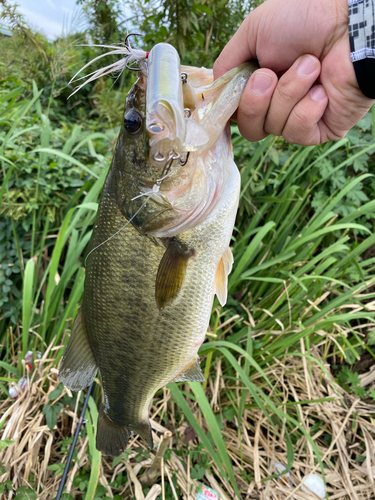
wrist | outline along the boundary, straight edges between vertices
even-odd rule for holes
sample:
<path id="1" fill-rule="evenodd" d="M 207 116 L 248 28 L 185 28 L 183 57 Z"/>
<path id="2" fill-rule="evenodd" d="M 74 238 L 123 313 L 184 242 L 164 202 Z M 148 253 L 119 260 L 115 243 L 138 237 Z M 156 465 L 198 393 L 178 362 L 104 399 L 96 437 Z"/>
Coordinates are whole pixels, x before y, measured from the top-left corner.
<path id="1" fill-rule="evenodd" d="M 353 63 L 358 85 L 364 95 L 371 99 L 375 99 L 375 41 L 374 37 L 375 21 L 373 12 L 374 6 L 374 2 L 370 0 L 349 0 L 349 18 L 348 25 L 350 48 L 350 56 Z"/>

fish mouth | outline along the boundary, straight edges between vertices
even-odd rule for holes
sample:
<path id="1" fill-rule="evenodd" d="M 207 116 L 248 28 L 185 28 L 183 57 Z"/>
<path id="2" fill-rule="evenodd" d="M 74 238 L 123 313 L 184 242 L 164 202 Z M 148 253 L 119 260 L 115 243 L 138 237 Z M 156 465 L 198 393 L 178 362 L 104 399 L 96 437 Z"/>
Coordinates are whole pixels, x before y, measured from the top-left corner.
<path id="1" fill-rule="evenodd" d="M 200 72 L 205 76 L 206 70 L 198 69 L 187 70 L 183 82 L 178 55 L 174 48 L 166 44 L 158 44 L 150 51 L 146 79 L 146 98 L 144 131 L 145 135 L 145 168 L 136 168 L 125 212 L 127 217 L 136 217 L 131 223 L 145 234 L 155 238 L 172 237 L 196 226 L 213 212 L 224 190 L 232 171 L 233 155 L 230 142 L 230 131 L 227 123 L 238 105 L 239 100 L 247 81 L 255 67 L 249 63 L 239 66 L 211 84 L 204 78 L 200 78 Z M 183 120 L 184 135 L 179 134 L 176 123 L 179 119 Z M 181 89 L 188 84 L 191 73 L 192 86 L 187 87 L 186 100 Z M 194 112 L 185 113 L 185 105 L 188 101 Z M 169 70 L 174 74 L 173 85 L 170 84 Z M 165 54 L 173 54 L 168 59 Z"/>

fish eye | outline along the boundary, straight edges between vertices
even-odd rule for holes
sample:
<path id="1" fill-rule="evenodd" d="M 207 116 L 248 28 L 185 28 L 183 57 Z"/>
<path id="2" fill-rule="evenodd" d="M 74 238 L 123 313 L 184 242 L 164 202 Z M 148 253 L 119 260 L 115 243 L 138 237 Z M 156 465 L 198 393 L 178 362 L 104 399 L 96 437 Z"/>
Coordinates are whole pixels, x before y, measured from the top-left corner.
<path id="1" fill-rule="evenodd" d="M 132 109 L 125 114 L 124 119 L 124 125 L 126 129 L 129 133 L 136 133 L 140 128 L 142 124 L 142 118 L 138 112 L 136 110 Z"/>

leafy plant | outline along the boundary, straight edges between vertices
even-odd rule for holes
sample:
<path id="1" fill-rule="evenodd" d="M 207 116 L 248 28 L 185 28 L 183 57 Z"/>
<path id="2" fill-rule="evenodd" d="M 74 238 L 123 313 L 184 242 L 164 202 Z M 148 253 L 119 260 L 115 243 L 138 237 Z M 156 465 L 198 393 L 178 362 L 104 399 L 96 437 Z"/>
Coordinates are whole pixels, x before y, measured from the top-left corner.
<path id="1" fill-rule="evenodd" d="M 344 387 L 349 385 L 349 387 L 357 396 L 364 397 L 366 393 L 366 389 L 360 385 L 360 380 L 359 376 L 357 372 L 353 372 L 348 366 L 343 366 L 338 375 L 338 380 Z"/>

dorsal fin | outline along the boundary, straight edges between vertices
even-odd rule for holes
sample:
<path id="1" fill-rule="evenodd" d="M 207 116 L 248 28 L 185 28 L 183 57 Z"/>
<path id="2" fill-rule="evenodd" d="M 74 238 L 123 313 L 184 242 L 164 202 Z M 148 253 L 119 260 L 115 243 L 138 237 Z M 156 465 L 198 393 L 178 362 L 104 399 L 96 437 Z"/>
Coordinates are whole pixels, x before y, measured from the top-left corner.
<path id="1" fill-rule="evenodd" d="M 179 242 L 176 238 L 172 238 L 167 249 L 162 258 L 159 266 L 156 279 L 155 294 L 156 302 L 159 308 L 162 309 L 176 299 L 184 281 L 187 265 L 189 258 L 195 254 L 195 249 L 190 249 L 185 245 Z"/>
<path id="2" fill-rule="evenodd" d="M 214 287 L 214 292 L 216 294 L 221 305 L 224 306 L 227 300 L 227 294 L 228 276 L 231 271 L 233 263 L 233 256 L 230 248 L 228 247 L 220 260 L 217 270 L 215 278 Z"/>

